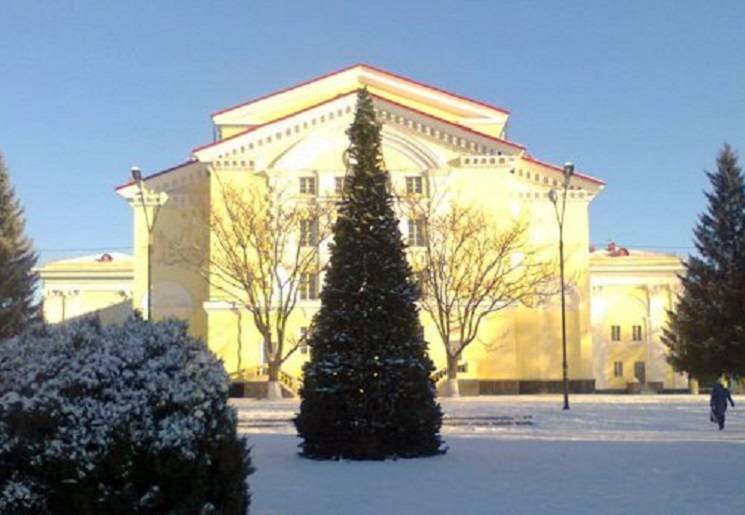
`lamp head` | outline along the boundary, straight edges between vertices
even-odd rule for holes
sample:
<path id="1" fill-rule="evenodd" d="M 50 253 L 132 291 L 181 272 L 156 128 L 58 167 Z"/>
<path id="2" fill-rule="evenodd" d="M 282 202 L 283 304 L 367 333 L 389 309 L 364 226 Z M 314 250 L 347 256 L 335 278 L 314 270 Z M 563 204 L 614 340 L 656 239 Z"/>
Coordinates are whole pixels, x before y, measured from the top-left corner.
<path id="1" fill-rule="evenodd" d="M 142 180 L 142 173 L 139 167 L 135 166 L 134 165 L 131 169 L 131 173 L 132 179 L 136 182 L 141 182 Z"/>
<path id="2" fill-rule="evenodd" d="M 574 164 L 570 162 L 566 162 L 564 165 L 562 172 L 563 171 L 564 176 L 568 178 L 574 175 Z"/>

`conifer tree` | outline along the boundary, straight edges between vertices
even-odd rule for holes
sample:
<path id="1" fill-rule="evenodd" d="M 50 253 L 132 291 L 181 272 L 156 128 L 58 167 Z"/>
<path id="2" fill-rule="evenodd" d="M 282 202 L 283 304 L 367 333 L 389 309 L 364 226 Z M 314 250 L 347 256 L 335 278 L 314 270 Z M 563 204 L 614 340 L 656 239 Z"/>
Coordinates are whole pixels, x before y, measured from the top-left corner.
<path id="1" fill-rule="evenodd" d="M 0 341 L 16 335 L 37 318 L 38 307 L 34 301 L 34 292 L 37 280 L 37 276 L 33 269 L 38 259 L 30 242 L 24 234 L 24 221 L 22 209 L 14 194 L 2 155 L 0 155 Z"/>
<path id="2" fill-rule="evenodd" d="M 745 183 L 735 152 L 726 144 L 718 156 L 716 172 L 707 172 L 713 190 L 706 194 L 709 209 L 700 216 L 694 231 L 695 246 L 699 254 L 690 256 L 682 281 L 683 290 L 673 311 L 669 312 L 669 320 L 662 339 L 669 349 L 669 361 L 677 370 L 688 372 L 691 376 L 705 380 L 714 379 L 722 374 L 741 375 L 745 373 Z"/>
<path id="3" fill-rule="evenodd" d="M 366 90 L 359 90 L 355 119 L 348 131 L 350 143 L 347 153 L 349 167 L 344 195 L 334 227 L 334 239 L 321 298 L 322 303 L 309 338 L 311 357 L 305 366 L 300 412 L 294 421 L 303 443 L 301 455 L 317 459 L 375 459 L 426 456 L 443 452 L 439 432 L 443 415 L 435 399 L 435 387 L 431 377 L 434 367 L 428 355 L 416 304 L 419 294 L 406 259 L 404 246 L 388 189 L 389 177 L 382 160 L 380 126 L 376 120 L 372 100 Z"/>

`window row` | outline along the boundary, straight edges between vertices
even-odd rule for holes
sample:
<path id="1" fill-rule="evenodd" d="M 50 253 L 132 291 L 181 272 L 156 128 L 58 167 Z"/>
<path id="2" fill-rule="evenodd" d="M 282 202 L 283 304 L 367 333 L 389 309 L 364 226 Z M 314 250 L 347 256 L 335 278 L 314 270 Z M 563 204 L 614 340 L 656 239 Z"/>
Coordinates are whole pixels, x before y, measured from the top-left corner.
<path id="1" fill-rule="evenodd" d="M 634 369 L 633 376 L 642 384 L 646 383 L 646 363 L 643 361 L 635 361 L 634 364 Z M 613 366 L 613 377 L 619 378 L 624 377 L 624 361 L 614 361 Z"/>
<path id="2" fill-rule="evenodd" d="M 305 219 L 300 221 L 299 232 L 299 242 L 300 246 L 315 246 L 319 244 L 319 225 L 317 219 Z M 408 245 L 412 247 L 421 247 L 426 246 L 427 242 L 426 232 L 426 228 L 424 220 L 418 220 L 414 219 L 408 221 Z"/>
<path id="3" fill-rule="evenodd" d="M 632 341 L 643 341 L 643 334 L 642 325 L 631 325 L 631 337 Z M 622 327 L 619 325 L 611 325 L 611 341 L 622 341 Z"/>
<path id="4" fill-rule="evenodd" d="M 310 176 L 299 177 L 299 193 L 305 195 L 314 195 L 318 194 L 316 177 Z M 405 177 L 406 193 L 420 195 L 424 193 L 424 177 L 416 176 Z M 346 191 L 347 183 L 346 177 L 335 177 L 335 184 L 334 191 L 336 195 L 340 195 Z"/>

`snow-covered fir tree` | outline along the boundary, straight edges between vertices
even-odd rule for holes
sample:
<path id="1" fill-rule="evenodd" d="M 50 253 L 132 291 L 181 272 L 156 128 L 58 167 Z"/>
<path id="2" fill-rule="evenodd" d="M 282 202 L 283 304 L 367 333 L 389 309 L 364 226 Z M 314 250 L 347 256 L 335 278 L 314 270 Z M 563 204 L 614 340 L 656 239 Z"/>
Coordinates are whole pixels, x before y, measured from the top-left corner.
<path id="1" fill-rule="evenodd" d="M 250 498 L 245 480 L 252 469 L 247 441 L 237 434 L 236 412 L 228 404 L 229 378 L 220 361 L 208 350 L 205 344 L 188 336 L 185 323 L 174 320 L 152 323 L 133 318 L 120 326 L 103 326 L 94 318 L 63 325 L 38 325 L 0 346 L 0 514 L 29 515 L 116 515 L 145 514 L 246 515 Z"/>
<path id="2" fill-rule="evenodd" d="M 406 259 L 404 245 L 388 188 L 389 178 L 382 159 L 380 125 L 376 120 L 372 100 L 366 90 L 359 90 L 355 119 L 348 131 L 350 145 L 346 154 L 349 165 L 346 189 L 334 228 L 334 240 L 321 298 L 322 306 L 314 321 L 314 327 L 309 340 L 312 355 L 305 367 L 300 411 L 295 420 L 304 456 L 319 459 L 373 459 L 426 456 L 441 453 L 443 444 L 439 434 L 443 414 L 435 399 L 435 388 L 431 376 L 434 366 L 428 355 L 416 304 L 419 294 Z"/>
<path id="3" fill-rule="evenodd" d="M 706 194 L 709 208 L 700 217 L 694 232 L 696 255 L 690 255 L 682 281 L 683 290 L 673 311 L 669 312 L 669 322 L 664 331 L 663 340 L 669 348 L 669 360 L 675 368 L 699 379 L 713 379 L 723 374 L 745 375 L 745 183 L 735 152 L 726 144 L 718 156 L 716 172 L 707 172 L 713 190 Z"/>
<path id="4" fill-rule="evenodd" d="M 33 269 L 36 264 L 37 257 L 24 233 L 24 219 L 22 209 L 14 194 L 7 169 L 0 153 L 0 344 L 5 339 L 20 333 L 24 328 L 37 319 L 39 309 L 34 300 L 34 293 L 37 281 L 37 276 Z"/>

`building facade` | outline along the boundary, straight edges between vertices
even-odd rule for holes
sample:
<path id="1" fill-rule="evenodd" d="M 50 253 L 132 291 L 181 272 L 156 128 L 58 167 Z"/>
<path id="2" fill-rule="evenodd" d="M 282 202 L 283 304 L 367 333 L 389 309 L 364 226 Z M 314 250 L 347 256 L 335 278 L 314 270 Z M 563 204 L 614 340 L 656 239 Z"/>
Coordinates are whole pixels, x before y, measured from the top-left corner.
<path id="1" fill-rule="evenodd" d="M 611 243 L 607 248 L 593 251 L 590 260 L 590 277 L 592 296 L 593 365 L 597 391 L 679 391 L 688 389 L 688 376 L 676 373 L 665 359 L 666 349 L 661 340 L 662 330 L 667 319 L 667 312 L 672 308 L 680 288 L 679 274 L 684 272 L 683 264 L 677 256 L 624 248 Z"/>
<path id="2" fill-rule="evenodd" d="M 227 184 L 292 193 L 292 202 L 310 198 L 331 203 L 337 201 L 346 170 L 343 154 L 349 143 L 345 132 L 353 118 L 357 91 L 365 87 L 372 97 L 382 129 L 383 154 L 394 191 L 454 200 L 488 210 L 495 220 L 528 220 L 528 240 L 550 260 L 557 260 L 558 230 L 549 191 L 562 185 L 562 168 L 534 157 L 525 146 L 508 139 L 509 111 L 367 65 L 356 65 L 215 113 L 212 118 L 216 140 L 194 149 L 186 162 L 118 187 L 116 192 L 132 206 L 134 242 L 132 306 L 145 312 L 152 293 L 152 318 L 175 316 L 188 320 L 192 334 L 204 338 L 235 378 L 260 381 L 265 373 L 265 348 L 249 313 L 228 294 L 219 269 L 186 266 L 173 241 L 199 240 L 202 263 L 221 250 L 214 232 L 195 229 L 194 218 L 226 210 L 220 190 Z M 487 318 L 476 341 L 463 352 L 459 377 L 463 394 L 558 391 L 561 385 L 561 317 L 558 296 L 551 302 L 511 307 Z M 597 387 L 615 389 L 623 381 L 607 377 L 606 360 L 619 361 L 610 351 L 599 365 L 598 354 L 606 348 L 594 344 L 592 270 L 589 240 L 589 205 L 604 186 L 603 181 L 583 173 L 574 174 L 567 197 L 565 241 L 566 269 L 573 282 L 567 297 L 567 331 L 570 386 L 575 391 L 592 391 Z M 319 306 L 318 292 L 324 280 L 321 274 L 306 280 L 288 327 L 292 339 L 300 339 Z M 433 322 L 423 315 L 422 320 L 431 355 L 439 371 L 445 369 L 445 354 Z M 283 365 L 286 387 L 295 384 L 308 353 L 302 346 Z M 417 224 L 401 213 L 401 231 L 416 247 Z M 656 367 L 644 371 L 656 382 L 662 373 Z M 628 379 L 628 369 L 620 377 Z"/>
<path id="3" fill-rule="evenodd" d="M 50 262 L 38 270 L 42 285 L 42 304 L 44 320 L 49 323 L 62 323 L 93 313 L 97 314 L 104 323 L 120 322 L 127 318 L 132 312 L 133 262 L 131 256 L 119 253 L 100 254 Z"/>

